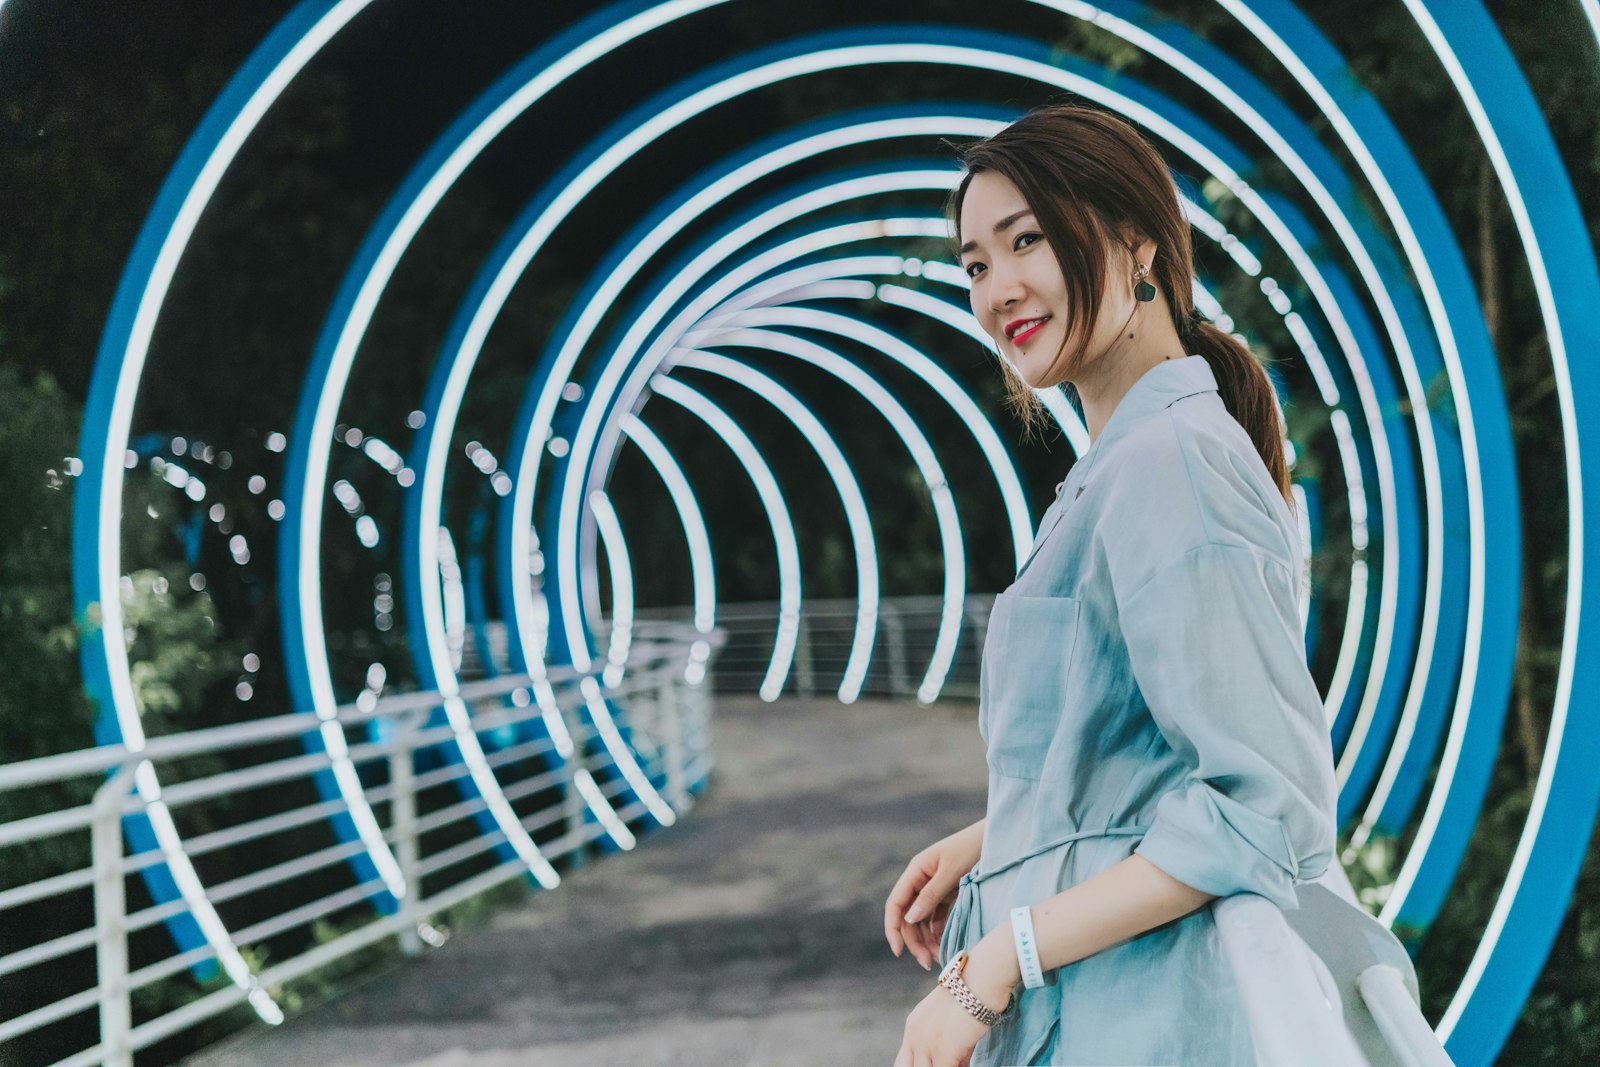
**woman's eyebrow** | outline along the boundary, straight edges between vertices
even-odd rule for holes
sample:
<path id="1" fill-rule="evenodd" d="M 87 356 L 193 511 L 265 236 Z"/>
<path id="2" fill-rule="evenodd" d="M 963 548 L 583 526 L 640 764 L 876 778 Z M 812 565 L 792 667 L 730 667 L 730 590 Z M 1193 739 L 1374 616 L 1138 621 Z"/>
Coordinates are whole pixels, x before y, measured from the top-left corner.
<path id="1" fill-rule="evenodd" d="M 999 234 L 1019 219 L 1032 214 L 1031 209 L 1024 208 L 1007 216 L 996 223 L 993 229 L 994 233 Z M 963 255 L 976 248 L 976 240 L 970 240 L 962 245 L 958 251 L 958 255 Z"/>

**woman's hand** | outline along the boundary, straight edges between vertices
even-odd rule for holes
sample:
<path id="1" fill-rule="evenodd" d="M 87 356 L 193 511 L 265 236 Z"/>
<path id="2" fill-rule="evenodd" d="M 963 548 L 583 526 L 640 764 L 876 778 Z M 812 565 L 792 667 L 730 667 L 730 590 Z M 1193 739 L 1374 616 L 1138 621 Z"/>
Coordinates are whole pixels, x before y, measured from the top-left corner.
<path id="1" fill-rule="evenodd" d="M 968 1067 L 974 1049 L 988 1028 L 965 1009 L 946 988 L 936 986 L 910 1013 L 904 1031 L 903 1040 L 892 1067 Z"/>
<path id="2" fill-rule="evenodd" d="M 932 970 L 948 916 L 955 899 L 961 878 L 976 865 L 981 855 L 984 821 L 980 820 L 971 826 L 936 842 L 912 858 L 887 899 L 885 910 L 885 933 L 891 949 L 898 958 L 906 947 L 925 969 Z"/>

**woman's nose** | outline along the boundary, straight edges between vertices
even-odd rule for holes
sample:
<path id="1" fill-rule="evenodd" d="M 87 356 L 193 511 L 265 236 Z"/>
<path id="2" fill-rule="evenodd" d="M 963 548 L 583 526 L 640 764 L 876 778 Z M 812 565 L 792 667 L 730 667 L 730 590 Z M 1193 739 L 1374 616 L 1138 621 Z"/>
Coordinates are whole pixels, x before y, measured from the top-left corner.
<path id="1" fill-rule="evenodd" d="M 992 310 L 998 314 L 1016 304 L 1025 294 L 1025 289 L 1018 275 L 1000 268 L 995 268 L 990 275 L 988 294 Z"/>

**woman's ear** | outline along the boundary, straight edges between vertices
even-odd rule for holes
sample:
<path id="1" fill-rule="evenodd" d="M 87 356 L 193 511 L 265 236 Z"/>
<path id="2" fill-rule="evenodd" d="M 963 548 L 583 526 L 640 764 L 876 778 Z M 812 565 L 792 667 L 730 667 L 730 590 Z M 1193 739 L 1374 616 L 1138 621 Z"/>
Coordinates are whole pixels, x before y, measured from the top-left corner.
<path id="1" fill-rule="evenodd" d="M 1118 229 L 1119 238 L 1131 257 L 1129 270 L 1136 270 L 1138 265 L 1142 264 L 1153 268 L 1157 249 L 1156 242 L 1142 234 L 1130 224 L 1124 223 Z"/>
<path id="2" fill-rule="evenodd" d="M 1155 241 L 1148 238 L 1137 236 L 1130 245 L 1136 267 L 1141 264 L 1149 267 L 1153 273 L 1158 247 Z"/>

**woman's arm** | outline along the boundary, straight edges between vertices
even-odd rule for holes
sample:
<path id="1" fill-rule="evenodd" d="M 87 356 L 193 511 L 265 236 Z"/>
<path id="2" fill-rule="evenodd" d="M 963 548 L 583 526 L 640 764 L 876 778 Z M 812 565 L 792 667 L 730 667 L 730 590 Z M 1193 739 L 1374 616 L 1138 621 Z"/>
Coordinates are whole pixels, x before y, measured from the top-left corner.
<path id="1" fill-rule="evenodd" d="M 1033 906 L 1033 925 L 1042 969 L 1048 971 L 1077 961 L 1191 912 L 1216 897 L 1179 881 L 1136 853 L 1074 886 Z M 1000 1011 L 1021 978 L 1009 918 L 986 934 L 971 952 L 963 977 L 975 993 L 987 1004 Z"/>

